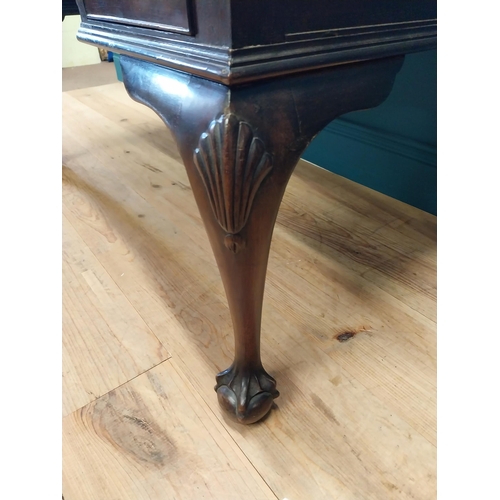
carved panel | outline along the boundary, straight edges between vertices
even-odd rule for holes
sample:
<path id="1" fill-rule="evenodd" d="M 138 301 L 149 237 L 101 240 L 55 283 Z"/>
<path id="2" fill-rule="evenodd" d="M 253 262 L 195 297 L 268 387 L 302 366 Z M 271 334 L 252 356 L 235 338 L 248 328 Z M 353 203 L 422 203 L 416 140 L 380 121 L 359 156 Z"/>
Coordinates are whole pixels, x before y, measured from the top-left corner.
<path id="1" fill-rule="evenodd" d="M 255 196 L 264 179 L 272 169 L 272 157 L 265 149 L 263 141 L 254 135 L 252 128 L 248 123 L 241 121 L 233 114 L 229 114 L 212 121 L 207 132 L 203 133 L 200 138 L 199 144 L 194 153 L 194 162 L 206 188 L 212 209 L 219 224 L 227 233 L 225 240 L 225 246 L 235 253 L 239 252 L 243 247 L 245 242 L 239 234 L 247 222 Z"/>
<path id="2" fill-rule="evenodd" d="M 165 0 L 161 1 L 153 0 L 84 0 L 85 9 L 89 19 L 111 22 L 115 23 L 193 35 L 192 11 L 191 0 Z"/>

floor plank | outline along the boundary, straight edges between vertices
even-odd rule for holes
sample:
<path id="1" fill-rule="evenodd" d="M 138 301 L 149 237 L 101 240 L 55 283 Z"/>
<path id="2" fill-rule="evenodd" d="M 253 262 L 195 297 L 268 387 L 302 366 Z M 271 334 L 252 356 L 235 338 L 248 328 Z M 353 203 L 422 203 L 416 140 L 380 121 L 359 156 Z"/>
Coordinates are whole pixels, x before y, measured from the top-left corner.
<path id="1" fill-rule="evenodd" d="M 65 500 L 116 500 L 159 499 L 163 500 L 242 499 L 276 500 L 275 496 L 213 415 L 207 411 L 173 361 L 169 360 L 154 368 L 65 418 L 63 424 L 64 439 L 63 444 L 63 487 Z"/>
<path id="2" fill-rule="evenodd" d="M 68 414 L 170 357 L 168 352 L 152 332 L 79 236 L 67 219 L 63 217 L 63 332 L 63 415 Z M 112 231 L 101 218 L 101 231 L 112 240 Z M 86 214 L 92 219 L 95 226 L 100 217 L 91 218 L 96 213 L 91 211 Z"/>
<path id="3" fill-rule="evenodd" d="M 64 94 L 63 182 L 63 207 L 65 216 L 138 314 L 172 356 L 170 361 L 187 380 L 207 415 L 215 415 L 212 423 L 225 431 L 279 499 L 431 499 L 436 497 L 436 430 L 435 217 L 367 189 L 300 161 L 286 192 L 273 239 L 263 315 L 262 352 L 265 367 L 277 379 L 281 395 L 269 419 L 246 428 L 226 420 L 220 412 L 213 389 L 215 373 L 231 364 L 233 348 L 230 318 L 220 278 L 182 164 L 168 152 L 176 146 L 170 134 L 140 105 L 130 101 L 120 84 L 100 88 L 99 107 L 82 90 Z M 339 343 L 338 334 L 352 332 L 352 339 Z M 100 221 L 105 220 L 113 234 L 112 242 Z M 95 452 L 90 449 L 81 453 L 90 461 Z"/>

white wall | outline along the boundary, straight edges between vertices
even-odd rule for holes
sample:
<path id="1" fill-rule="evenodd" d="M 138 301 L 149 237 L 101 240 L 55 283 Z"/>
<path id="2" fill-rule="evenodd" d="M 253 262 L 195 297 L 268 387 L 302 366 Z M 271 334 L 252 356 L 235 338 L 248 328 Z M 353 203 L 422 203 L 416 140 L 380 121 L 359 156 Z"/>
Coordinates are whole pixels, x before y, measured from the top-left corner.
<path id="1" fill-rule="evenodd" d="M 62 67 L 66 68 L 100 63 L 101 59 L 97 47 L 91 46 L 78 41 L 76 38 L 76 34 L 80 24 L 81 19 L 80 16 L 75 15 L 71 16 L 66 16 L 64 21 L 62 23 Z"/>

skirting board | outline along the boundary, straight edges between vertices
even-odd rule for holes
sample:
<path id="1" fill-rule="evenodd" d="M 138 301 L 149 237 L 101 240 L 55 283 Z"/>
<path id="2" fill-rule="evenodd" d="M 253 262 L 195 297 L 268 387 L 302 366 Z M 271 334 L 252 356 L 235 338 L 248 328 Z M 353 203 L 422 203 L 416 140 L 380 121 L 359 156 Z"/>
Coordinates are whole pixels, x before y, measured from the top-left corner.
<path id="1" fill-rule="evenodd" d="M 333 122 L 318 135 L 304 153 L 302 158 L 333 172 L 435 215 L 437 211 L 436 148 L 407 138 L 362 126 L 341 118 Z"/>

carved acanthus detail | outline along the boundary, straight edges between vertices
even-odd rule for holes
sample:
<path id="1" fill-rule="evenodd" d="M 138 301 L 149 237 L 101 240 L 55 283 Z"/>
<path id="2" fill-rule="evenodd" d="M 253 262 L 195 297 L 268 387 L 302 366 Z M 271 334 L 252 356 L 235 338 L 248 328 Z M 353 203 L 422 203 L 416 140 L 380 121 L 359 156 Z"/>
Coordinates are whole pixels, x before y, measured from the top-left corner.
<path id="1" fill-rule="evenodd" d="M 227 248 L 237 254 L 244 246 L 246 241 L 238 234 L 243 228 L 249 217 L 253 201 L 258 190 L 263 181 L 272 169 L 272 157 L 265 149 L 263 141 L 254 135 L 252 128 L 248 123 L 241 121 L 233 114 L 227 114 L 211 122 L 208 131 L 201 135 L 199 144 L 194 153 L 194 162 L 202 179 L 208 194 L 210 203 L 218 223 L 227 233 L 224 241 Z"/>

